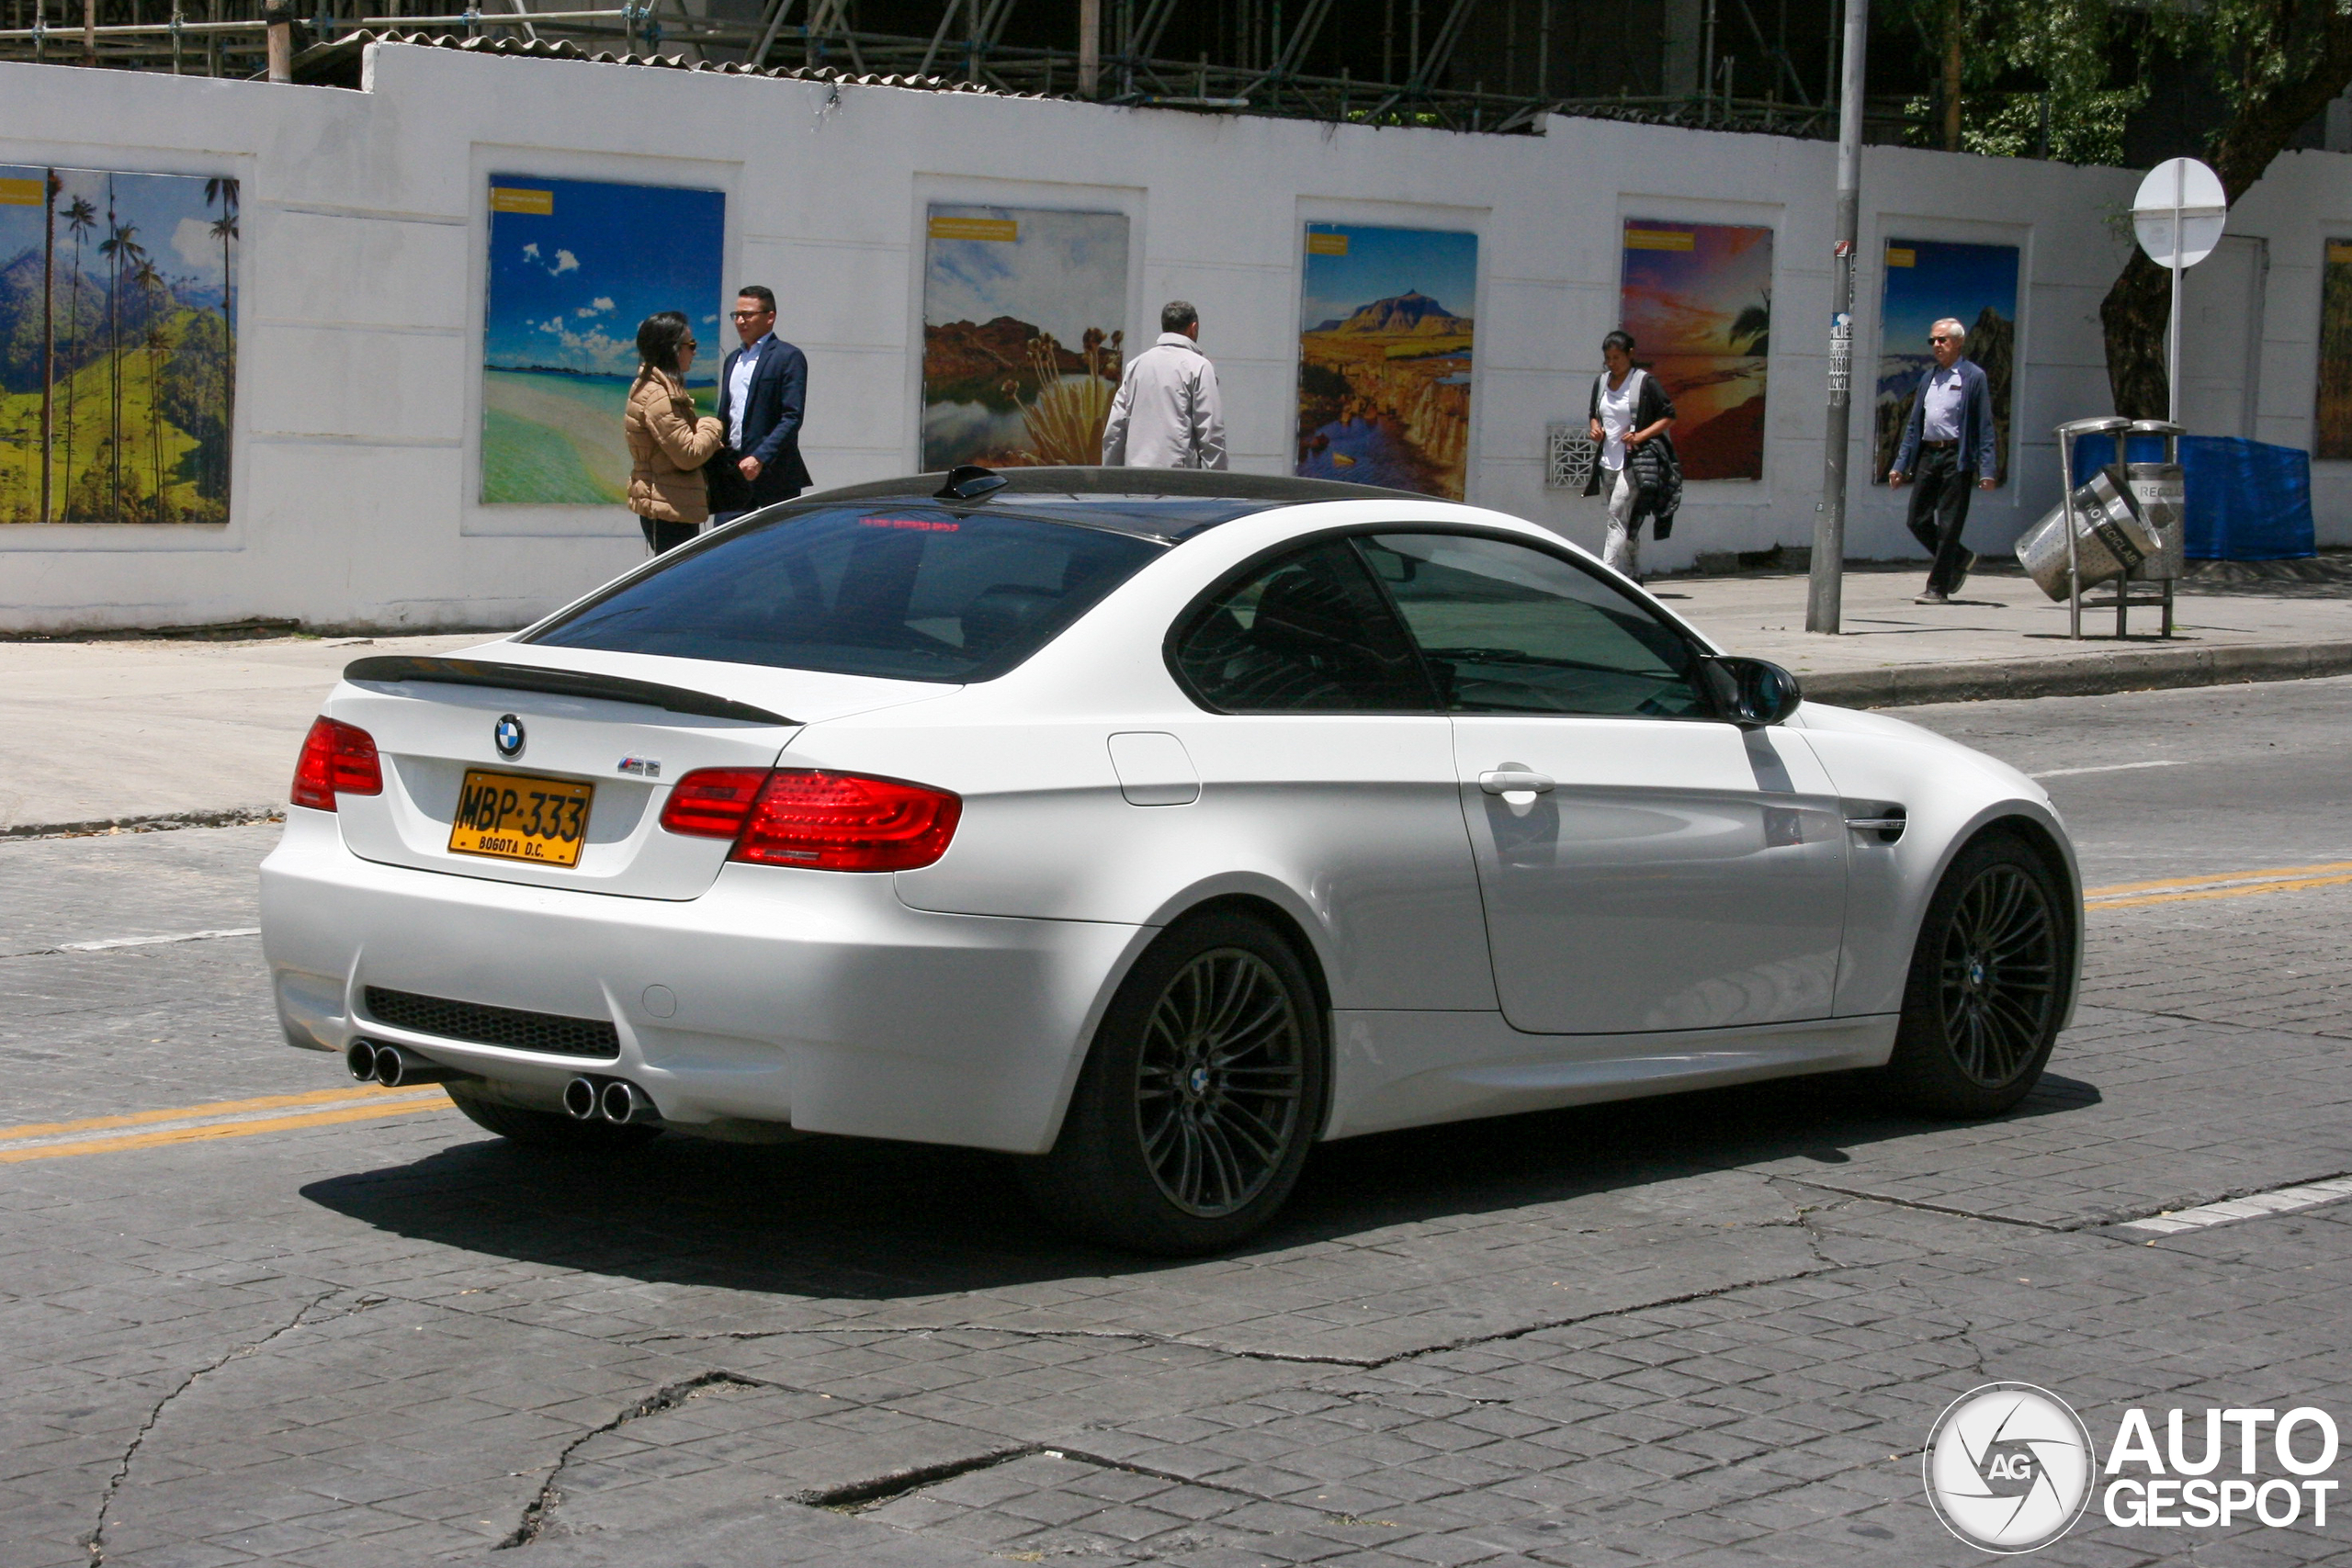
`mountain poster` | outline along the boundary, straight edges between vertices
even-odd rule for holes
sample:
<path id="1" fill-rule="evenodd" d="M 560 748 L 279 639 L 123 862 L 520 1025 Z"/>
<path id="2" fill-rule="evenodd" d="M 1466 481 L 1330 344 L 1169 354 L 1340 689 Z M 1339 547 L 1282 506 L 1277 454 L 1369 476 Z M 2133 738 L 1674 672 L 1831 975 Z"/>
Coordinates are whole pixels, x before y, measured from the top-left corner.
<path id="1" fill-rule="evenodd" d="M 1306 230 L 1295 473 L 1458 499 L 1464 497 L 1468 456 L 1478 241 L 1475 233 L 1313 222 Z"/>
<path id="2" fill-rule="evenodd" d="M 2006 483 L 2008 472 L 2020 251 L 2016 246 L 1890 239 L 1885 248 L 1879 363 L 1872 408 L 1873 457 L 1870 482 L 1884 485 L 1922 376 L 1935 364 L 1928 339 L 1933 322 L 1947 317 L 1959 321 L 1966 330 L 1966 355 L 1986 372 L 1994 409 L 1997 481 Z"/>

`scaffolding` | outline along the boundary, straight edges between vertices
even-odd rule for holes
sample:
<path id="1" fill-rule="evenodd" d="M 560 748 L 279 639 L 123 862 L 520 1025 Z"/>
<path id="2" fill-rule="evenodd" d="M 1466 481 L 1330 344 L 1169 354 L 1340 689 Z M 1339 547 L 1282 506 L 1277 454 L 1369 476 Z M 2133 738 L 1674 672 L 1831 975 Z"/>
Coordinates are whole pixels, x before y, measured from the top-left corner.
<path id="1" fill-rule="evenodd" d="M 1837 10 L 1831 0 L 1685 0 L 1628 7 L 1622 0 L 627 0 L 617 7 L 532 9 L 531 0 L 492 0 L 457 11 L 430 0 L 0 0 L 0 59 L 234 77 L 269 74 L 269 28 L 281 27 L 281 73 L 298 81 L 356 85 L 356 49 L 381 36 L 511 52 L 912 82 L 1148 107 L 1498 133 L 1538 131 L 1546 114 L 1566 114 L 1812 137 L 1834 133 L 1830 50 L 1819 25 Z"/>

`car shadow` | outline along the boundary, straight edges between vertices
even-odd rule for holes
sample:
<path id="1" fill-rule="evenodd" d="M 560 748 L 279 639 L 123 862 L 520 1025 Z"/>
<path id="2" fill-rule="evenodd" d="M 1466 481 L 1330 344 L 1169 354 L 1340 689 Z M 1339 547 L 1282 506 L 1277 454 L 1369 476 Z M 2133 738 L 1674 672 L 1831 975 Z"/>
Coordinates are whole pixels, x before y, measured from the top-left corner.
<path id="1" fill-rule="evenodd" d="M 1063 1236 L 1027 1206 L 1011 1158 L 978 1151 L 826 1136 L 760 1147 L 673 1136 L 620 1156 L 588 1157 L 526 1148 L 485 1136 L 399 1166 L 329 1178 L 300 1190 L 314 1203 L 389 1233 L 492 1257 L 647 1281 L 820 1299 L 885 1301 L 984 1291 L 1075 1278 L 1141 1275 L 1186 1264 L 1090 1247 Z M 1279 1251 L 1401 1224 L 1515 1210 L 1770 1162 L 1804 1158 L 1822 1168 L 1848 1165 L 1858 1149 L 1929 1131 L 1940 1124 L 1886 1111 L 1856 1077 L 1836 1075 L 1417 1129 L 1342 1141 L 1317 1150 L 1283 1216 L 1238 1255 Z M 2061 1114 L 2099 1102 L 2094 1086 L 2050 1075 L 2007 1121 Z"/>

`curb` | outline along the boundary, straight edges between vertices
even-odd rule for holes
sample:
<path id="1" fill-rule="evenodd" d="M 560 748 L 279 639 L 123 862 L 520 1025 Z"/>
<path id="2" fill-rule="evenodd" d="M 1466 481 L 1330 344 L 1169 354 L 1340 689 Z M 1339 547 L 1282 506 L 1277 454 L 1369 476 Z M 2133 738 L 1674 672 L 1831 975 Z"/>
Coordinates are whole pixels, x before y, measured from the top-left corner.
<path id="1" fill-rule="evenodd" d="M 1877 708 L 1947 702 L 2070 696 L 2327 677 L 2352 673 L 2352 640 L 2293 644 L 2258 644 L 2120 650 L 2027 659 L 1798 673 L 1805 697 L 1850 707 Z"/>
<path id="2" fill-rule="evenodd" d="M 157 831 L 193 828 L 243 826 L 282 821 L 285 808 L 281 806 L 255 806 L 130 816 L 58 824 L 22 824 L 0 826 L 0 840 Z"/>

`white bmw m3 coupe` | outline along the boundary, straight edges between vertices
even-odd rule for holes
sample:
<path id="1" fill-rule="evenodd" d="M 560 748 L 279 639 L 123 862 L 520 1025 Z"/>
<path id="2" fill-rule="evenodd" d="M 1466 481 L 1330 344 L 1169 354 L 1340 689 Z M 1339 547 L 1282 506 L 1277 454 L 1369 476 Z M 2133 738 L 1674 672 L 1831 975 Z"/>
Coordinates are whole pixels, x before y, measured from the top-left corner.
<path id="1" fill-rule="evenodd" d="M 531 627 L 451 658 L 369 657 L 349 666 L 301 751 L 284 839 L 262 869 L 265 943 L 287 1039 L 388 1084 L 440 1081 L 475 1122 L 521 1144 L 612 1151 L 666 1132 L 749 1141 L 824 1132 L 1011 1152 L 1045 1212 L 1084 1235 L 1142 1250 L 1192 1253 L 1237 1242 L 1280 1208 L 1317 1139 L 1804 1073 L 1873 1068 L 1900 1102 L 1947 1116 L 2001 1112 L 2030 1090 L 2073 1005 L 2080 960 L 2080 887 L 2068 839 L 2043 790 L 2009 767 L 1898 720 L 1803 703 L 1785 670 L 1725 654 L 1639 589 L 1543 528 L 1491 511 L 1343 484 L 1190 471 L 967 468 L 820 494 L 761 512 L 649 563 Z"/>

